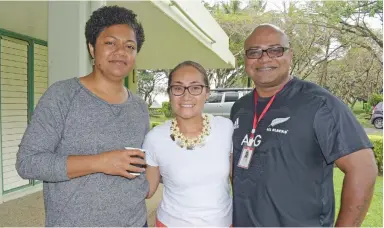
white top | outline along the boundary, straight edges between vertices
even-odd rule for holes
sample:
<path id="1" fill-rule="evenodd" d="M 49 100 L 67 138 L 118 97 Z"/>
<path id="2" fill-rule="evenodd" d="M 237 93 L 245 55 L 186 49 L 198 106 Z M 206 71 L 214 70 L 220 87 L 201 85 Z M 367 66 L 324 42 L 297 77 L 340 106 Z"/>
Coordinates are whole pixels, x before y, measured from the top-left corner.
<path id="1" fill-rule="evenodd" d="M 163 178 L 163 197 L 157 212 L 158 219 L 166 226 L 224 226 L 229 227 L 232 223 L 232 199 L 230 195 L 230 184 L 229 180 L 230 166 L 230 154 L 232 150 L 232 141 L 233 125 L 230 120 L 222 117 L 216 117 L 210 116 L 211 131 L 205 142 L 204 146 L 191 150 L 187 150 L 180 147 L 171 139 L 170 134 L 171 121 L 167 121 L 163 125 L 157 126 L 148 133 L 145 139 L 143 147 L 146 151 L 146 161 L 149 166 L 159 166 L 160 173 Z"/>

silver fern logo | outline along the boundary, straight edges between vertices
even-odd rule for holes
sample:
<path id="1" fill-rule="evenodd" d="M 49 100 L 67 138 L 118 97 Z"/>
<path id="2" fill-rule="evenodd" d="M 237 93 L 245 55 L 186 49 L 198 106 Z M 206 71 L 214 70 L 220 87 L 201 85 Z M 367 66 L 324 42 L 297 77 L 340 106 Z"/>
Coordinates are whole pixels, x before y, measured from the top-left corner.
<path id="1" fill-rule="evenodd" d="M 290 118 L 291 117 L 286 117 L 284 118 L 277 118 L 273 120 L 272 121 L 266 130 L 269 132 L 274 132 L 278 133 L 287 134 L 289 130 L 281 129 L 274 128 L 275 126 L 283 123 L 288 121 Z"/>
<path id="2" fill-rule="evenodd" d="M 272 121 L 270 125 L 269 126 L 269 127 L 273 127 L 277 125 L 285 122 L 289 120 L 290 118 L 291 117 L 287 117 L 285 118 L 277 118 L 273 120 Z"/>

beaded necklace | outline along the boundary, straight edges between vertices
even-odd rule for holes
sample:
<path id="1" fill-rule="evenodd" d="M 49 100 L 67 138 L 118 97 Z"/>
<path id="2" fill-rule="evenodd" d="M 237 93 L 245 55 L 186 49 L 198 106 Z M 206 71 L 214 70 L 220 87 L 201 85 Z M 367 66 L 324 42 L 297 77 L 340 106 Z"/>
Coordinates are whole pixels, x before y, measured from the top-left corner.
<path id="1" fill-rule="evenodd" d="M 171 123 L 171 134 L 170 136 L 172 140 L 176 142 L 176 144 L 182 148 L 186 148 L 188 150 L 192 150 L 196 148 L 196 147 L 200 147 L 203 146 L 206 138 L 210 133 L 210 116 L 206 114 L 202 114 L 203 120 L 203 128 L 201 133 L 199 136 L 192 138 L 188 138 L 183 135 L 180 131 L 179 127 L 178 127 L 176 119 L 173 119 Z"/>

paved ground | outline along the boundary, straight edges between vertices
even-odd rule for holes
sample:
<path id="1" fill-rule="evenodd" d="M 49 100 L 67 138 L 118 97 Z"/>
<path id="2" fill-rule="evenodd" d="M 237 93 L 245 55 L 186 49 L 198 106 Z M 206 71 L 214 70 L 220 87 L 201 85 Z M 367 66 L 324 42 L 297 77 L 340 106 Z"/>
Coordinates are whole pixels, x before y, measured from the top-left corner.
<path id="1" fill-rule="evenodd" d="M 45 214 L 44 211 L 43 198 L 42 191 L 36 193 L 0 204 L 0 227 L 44 227 L 44 218 Z M 161 199 L 162 193 L 162 185 L 160 185 L 156 193 L 151 199 L 146 201 L 148 210 L 148 226 L 154 226 L 155 219 L 156 213 L 156 209 Z"/>
<path id="2" fill-rule="evenodd" d="M 370 128 L 365 128 L 366 133 L 369 134 L 377 135 L 381 135 L 383 134 L 383 130 L 382 129 Z"/>

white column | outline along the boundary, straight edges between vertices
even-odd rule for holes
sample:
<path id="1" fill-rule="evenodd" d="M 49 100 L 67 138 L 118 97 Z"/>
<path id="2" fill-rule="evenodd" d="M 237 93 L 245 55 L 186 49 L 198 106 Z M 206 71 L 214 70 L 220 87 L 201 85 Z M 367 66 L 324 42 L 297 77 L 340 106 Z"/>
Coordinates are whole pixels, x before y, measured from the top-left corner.
<path id="1" fill-rule="evenodd" d="M 57 81 L 68 79 L 68 78 L 79 77 L 89 74 L 91 72 L 92 68 L 89 55 L 87 48 L 85 36 L 85 25 L 91 14 L 94 10 L 106 4 L 106 1 L 48 1 L 48 75 L 49 85 Z"/>
<path id="2" fill-rule="evenodd" d="M 90 64 L 91 58 L 89 55 L 86 43 L 85 34 L 84 36 L 85 30 L 85 24 L 86 22 L 90 17 L 93 11 L 97 10 L 97 9 L 106 5 L 106 1 L 95 1 L 91 0 L 89 3 L 87 10 L 87 15 L 83 15 L 85 16 L 84 21 L 85 21 L 84 26 L 82 32 L 83 36 L 82 36 L 84 40 L 82 42 L 85 46 L 85 52 L 84 57 L 86 58 L 85 61 L 87 61 L 87 64 L 82 65 L 83 69 L 80 69 L 84 72 L 88 72 L 86 74 L 90 73 L 92 70 L 92 65 Z"/>

